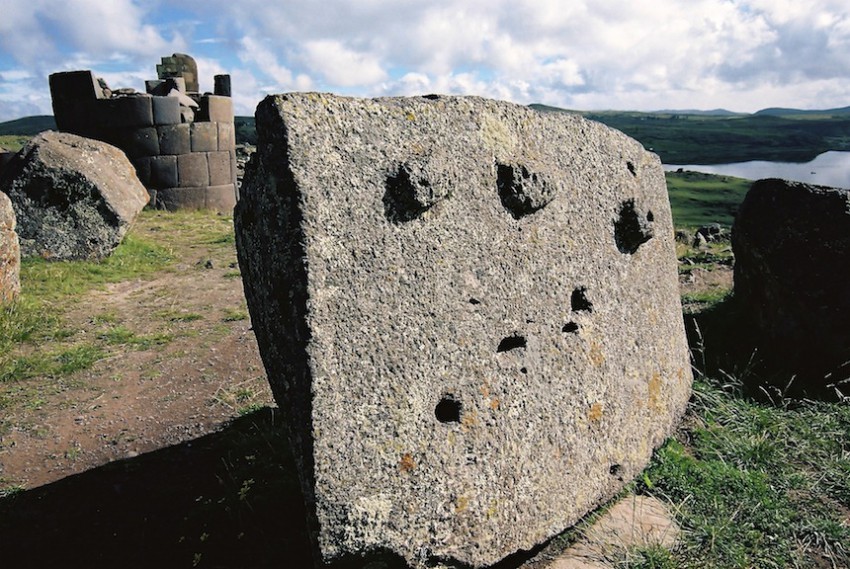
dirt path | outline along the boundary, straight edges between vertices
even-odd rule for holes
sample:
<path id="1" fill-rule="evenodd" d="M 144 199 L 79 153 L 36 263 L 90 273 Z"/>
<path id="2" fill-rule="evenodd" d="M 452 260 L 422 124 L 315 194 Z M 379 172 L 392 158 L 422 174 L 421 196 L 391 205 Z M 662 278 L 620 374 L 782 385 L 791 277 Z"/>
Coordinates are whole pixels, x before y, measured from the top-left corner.
<path id="1" fill-rule="evenodd" d="M 5 483 L 33 488 L 118 459 L 123 459 L 208 434 L 241 413 L 273 403 L 246 312 L 241 282 L 234 267 L 235 253 L 231 247 L 207 247 L 184 243 L 178 252 L 181 262 L 156 278 L 108 285 L 106 290 L 90 292 L 65 315 L 68 328 L 79 330 L 75 337 L 81 341 L 102 334 L 124 334 L 131 340 L 125 345 L 118 340 L 111 355 L 90 368 L 56 384 L 56 388 L 23 409 L 13 407 L 4 420 L 13 427 L 0 438 L 0 473 Z M 157 231 L 148 224 L 138 229 L 143 234 Z"/>

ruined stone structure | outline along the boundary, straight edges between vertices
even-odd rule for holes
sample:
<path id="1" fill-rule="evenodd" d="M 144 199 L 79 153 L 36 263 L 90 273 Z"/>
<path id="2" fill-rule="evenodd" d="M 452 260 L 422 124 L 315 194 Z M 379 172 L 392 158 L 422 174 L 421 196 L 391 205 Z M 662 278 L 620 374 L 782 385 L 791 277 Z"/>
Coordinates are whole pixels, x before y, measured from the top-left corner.
<path id="1" fill-rule="evenodd" d="M 777 379 L 784 385 L 794 375 L 797 391 L 816 389 L 841 382 L 850 377 L 850 298 L 846 291 L 850 278 L 850 190 L 817 186 L 777 179 L 755 181 L 739 208 L 732 234 L 732 243 L 735 256 L 734 279 L 735 298 L 752 328 L 752 336 L 756 339 L 759 357 L 771 368 L 781 368 L 784 373 Z M 850 390 L 845 386 L 841 386 L 846 395 Z"/>
<path id="2" fill-rule="evenodd" d="M 100 259 L 107 257 L 118 246 L 138 214 L 148 202 L 150 196 L 138 179 L 131 163 L 120 149 L 103 142 L 71 134 L 46 131 L 31 139 L 4 169 L 0 178 L 0 190 L 10 198 L 17 218 L 17 230 L 22 256 L 38 256 L 49 260 Z"/>
<path id="3" fill-rule="evenodd" d="M 198 93 L 197 67 L 190 56 L 176 54 L 157 66 L 160 79 L 146 82 L 147 93 L 137 93 L 130 89 L 112 90 L 90 71 L 74 71 L 51 74 L 50 83 L 55 119 L 60 130 L 107 142 L 123 150 L 135 166 L 139 178 L 149 191 L 153 207 L 172 209 L 211 209 L 230 213 L 236 201 L 236 161 L 232 101 L 229 96 Z M 220 79 L 217 83 L 227 86 L 229 95 L 229 83 Z"/>
<path id="4" fill-rule="evenodd" d="M 4 193 L 0 192 L 0 304 L 10 302 L 16 298 L 20 292 L 20 253 L 19 242 L 16 232 L 16 217 L 10 200 Z"/>
<path id="5" fill-rule="evenodd" d="M 647 464 L 653 449 L 671 433 L 689 398 L 691 374 L 679 297 L 671 215 L 661 162 L 637 142 L 605 126 L 566 114 L 539 114 L 527 107 L 476 98 L 428 97 L 365 100 L 309 93 L 268 96 L 257 108 L 258 151 L 248 168 L 235 216 L 237 247 L 252 322 L 275 398 L 286 416 L 319 553 L 326 560 L 389 550 L 414 566 L 455 565 L 485 567 L 520 549 L 528 549 L 568 527 L 617 492 Z"/>

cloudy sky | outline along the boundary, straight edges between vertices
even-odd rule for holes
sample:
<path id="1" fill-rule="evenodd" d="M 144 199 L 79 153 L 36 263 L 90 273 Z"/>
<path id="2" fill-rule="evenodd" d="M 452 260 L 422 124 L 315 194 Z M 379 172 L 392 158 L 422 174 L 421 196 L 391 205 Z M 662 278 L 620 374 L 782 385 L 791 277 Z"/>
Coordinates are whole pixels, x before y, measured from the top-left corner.
<path id="1" fill-rule="evenodd" d="M 724 108 L 750 112 L 766 107 L 830 108 L 850 105 L 850 2 L 844 0 L 494 0 L 180 0 L 0 0 L 0 121 L 28 115 L 51 114 L 47 75 L 60 70 L 92 69 L 113 87 L 144 88 L 144 79 L 156 78 L 155 65 L 161 56 L 177 52 L 189 53 L 198 60 L 202 90 L 212 90 L 212 76 L 231 73 L 237 114 L 250 114 L 264 94 L 297 90 L 314 90 L 361 96 L 424 94 L 472 94 L 526 103 L 536 102 L 580 110 L 621 109 L 647 110 Z"/>

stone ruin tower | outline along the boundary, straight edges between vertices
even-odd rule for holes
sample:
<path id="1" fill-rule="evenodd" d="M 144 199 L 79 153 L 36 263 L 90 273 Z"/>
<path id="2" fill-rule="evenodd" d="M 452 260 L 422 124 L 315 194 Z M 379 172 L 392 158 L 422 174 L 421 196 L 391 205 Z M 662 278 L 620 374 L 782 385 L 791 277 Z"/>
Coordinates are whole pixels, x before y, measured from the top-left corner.
<path id="1" fill-rule="evenodd" d="M 234 117 L 228 75 L 215 76 L 215 93 L 199 93 L 197 64 L 186 54 L 174 54 L 157 65 L 158 79 L 146 81 L 146 93 L 141 93 L 131 89 L 112 89 L 90 70 L 54 73 L 49 79 L 55 119 L 59 130 L 107 142 L 123 150 L 134 165 L 138 176 L 150 194 L 152 207 L 166 209 L 210 209 L 228 213 L 232 211 L 237 199 Z"/>

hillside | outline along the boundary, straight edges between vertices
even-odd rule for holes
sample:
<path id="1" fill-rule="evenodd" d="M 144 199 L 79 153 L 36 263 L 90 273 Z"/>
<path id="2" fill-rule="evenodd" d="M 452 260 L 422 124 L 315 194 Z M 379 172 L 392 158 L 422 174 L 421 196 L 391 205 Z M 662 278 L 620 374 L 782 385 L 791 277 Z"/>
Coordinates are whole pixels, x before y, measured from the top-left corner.
<path id="1" fill-rule="evenodd" d="M 827 150 L 850 150 L 850 116 L 841 109 L 830 111 L 801 111 L 790 109 L 780 112 L 768 109 L 752 115 L 737 115 L 689 114 L 685 111 L 650 113 L 622 111 L 577 112 L 540 105 L 530 105 L 541 112 L 573 112 L 620 130 L 638 140 L 646 147 L 659 155 L 665 164 L 710 164 L 756 160 L 807 162 Z"/>
<path id="2" fill-rule="evenodd" d="M 56 124 L 53 115 L 39 115 L 35 116 L 31 116 L 0 123 L 0 136 L 10 136 L 14 135 L 29 136 L 33 136 L 43 131 L 56 129 Z"/>

